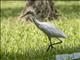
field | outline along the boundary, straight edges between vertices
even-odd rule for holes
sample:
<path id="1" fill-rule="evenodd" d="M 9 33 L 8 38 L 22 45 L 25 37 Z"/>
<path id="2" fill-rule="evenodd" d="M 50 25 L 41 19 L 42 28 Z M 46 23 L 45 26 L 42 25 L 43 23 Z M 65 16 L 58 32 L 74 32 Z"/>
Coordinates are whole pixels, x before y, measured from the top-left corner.
<path id="1" fill-rule="evenodd" d="M 25 4 L 25 2 L 23 1 L 1 1 L 1 18 L 0 16 L 1 22 L 1 49 L 0 47 L 1 51 L 0 53 L 1 55 L 1 59 L 4 60 L 53 60 L 53 59 L 55 60 L 55 56 L 58 54 L 66 54 L 66 53 L 68 54 L 76 52 L 80 52 L 80 7 L 79 9 L 80 5 L 80 1 L 56 1 L 55 4 L 58 10 L 61 15 L 58 20 L 46 21 L 49 23 L 53 24 L 57 27 L 61 29 L 68 37 L 67 39 L 63 39 L 62 38 L 63 42 L 64 43 L 53 46 L 57 49 L 52 49 L 52 50 L 50 49 L 47 53 L 46 50 L 48 48 L 49 42 L 47 36 L 41 31 L 31 22 L 27 22 L 20 20 L 19 21 L 17 17 L 20 15 L 22 9 L 24 8 Z M 52 41 L 53 43 L 59 41 L 55 38 L 52 38 Z"/>

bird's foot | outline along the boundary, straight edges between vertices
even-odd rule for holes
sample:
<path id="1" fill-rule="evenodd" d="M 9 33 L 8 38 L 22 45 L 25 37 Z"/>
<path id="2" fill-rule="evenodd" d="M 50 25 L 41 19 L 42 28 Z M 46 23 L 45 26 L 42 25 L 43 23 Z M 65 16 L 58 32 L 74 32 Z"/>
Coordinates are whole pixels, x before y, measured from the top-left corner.
<path id="1" fill-rule="evenodd" d="M 51 49 L 53 49 L 54 48 L 51 44 Z"/>
<path id="2" fill-rule="evenodd" d="M 48 52 L 50 48 L 50 44 L 47 49 L 47 53 Z"/>
<path id="3" fill-rule="evenodd" d="M 52 49 L 54 48 L 55 49 L 53 46 L 53 45 L 49 45 L 47 49 L 47 53 L 49 50 L 51 46 L 51 50 Z"/>

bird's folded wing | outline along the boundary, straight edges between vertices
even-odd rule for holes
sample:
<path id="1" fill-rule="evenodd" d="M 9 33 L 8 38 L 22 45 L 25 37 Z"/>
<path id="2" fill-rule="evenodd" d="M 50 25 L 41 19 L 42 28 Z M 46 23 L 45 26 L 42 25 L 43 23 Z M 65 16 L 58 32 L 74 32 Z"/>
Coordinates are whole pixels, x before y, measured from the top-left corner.
<path id="1" fill-rule="evenodd" d="M 44 32 L 48 34 L 50 34 L 54 36 L 65 36 L 65 34 L 53 25 L 46 23 L 42 23 L 44 24 L 39 25 L 39 28 Z"/>

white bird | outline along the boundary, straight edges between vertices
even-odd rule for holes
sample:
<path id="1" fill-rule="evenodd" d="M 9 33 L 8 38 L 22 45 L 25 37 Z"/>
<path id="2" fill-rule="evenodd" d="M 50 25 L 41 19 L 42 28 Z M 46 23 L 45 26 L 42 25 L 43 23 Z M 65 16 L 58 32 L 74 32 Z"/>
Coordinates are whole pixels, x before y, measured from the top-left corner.
<path id="1" fill-rule="evenodd" d="M 33 21 L 37 27 L 47 35 L 50 42 L 50 45 L 48 47 L 47 52 L 51 46 L 52 49 L 53 47 L 53 45 L 62 43 L 62 40 L 58 39 L 61 38 L 66 38 L 67 36 L 60 30 L 54 26 L 50 24 L 45 22 L 41 22 L 38 20 L 37 19 L 35 14 L 33 13 L 35 12 L 30 11 L 28 12 L 22 16 L 21 17 L 21 18 L 27 16 L 25 15 L 30 15 L 30 17 L 29 17 L 31 21 Z M 59 42 L 52 44 L 51 39 L 52 37 L 56 37 L 59 41 Z"/>

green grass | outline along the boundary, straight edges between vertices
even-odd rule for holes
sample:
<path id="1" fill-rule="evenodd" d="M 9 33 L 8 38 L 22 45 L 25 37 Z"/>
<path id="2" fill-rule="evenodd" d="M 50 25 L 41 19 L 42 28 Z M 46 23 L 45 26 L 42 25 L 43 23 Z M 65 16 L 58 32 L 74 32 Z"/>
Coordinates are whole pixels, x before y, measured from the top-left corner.
<path id="1" fill-rule="evenodd" d="M 21 11 L 25 5 L 25 2 L 19 1 L 2 1 L 1 4 L 1 19 L 0 17 L 1 21 L 1 50 L 0 55 L 1 53 L 1 59 L 4 60 L 51 60 L 55 59 L 56 54 L 62 54 L 69 53 L 80 52 L 80 7 L 79 9 L 80 5 L 80 1 L 74 1 L 68 2 L 70 1 L 64 2 L 59 1 L 55 2 L 56 6 L 58 9 L 61 15 L 58 20 L 50 21 L 51 22 L 47 21 L 50 23 L 54 24 L 58 27 L 63 31 L 64 31 L 65 34 L 69 36 L 67 39 L 63 39 L 63 43 L 61 44 L 55 45 L 56 51 L 55 49 L 51 50 L 48 52 L 46 52 L 47 46 L 48 48 L 49 42 L 47 36 L 41 31 L 32 23 L 31 22 L 27 22 L 21 21 L 17 19 L 17 16 L 19 16 Z M 58 41 L 57 39 L 53 38 L 52 37 L 52 41 L 53 43 Z"/>

